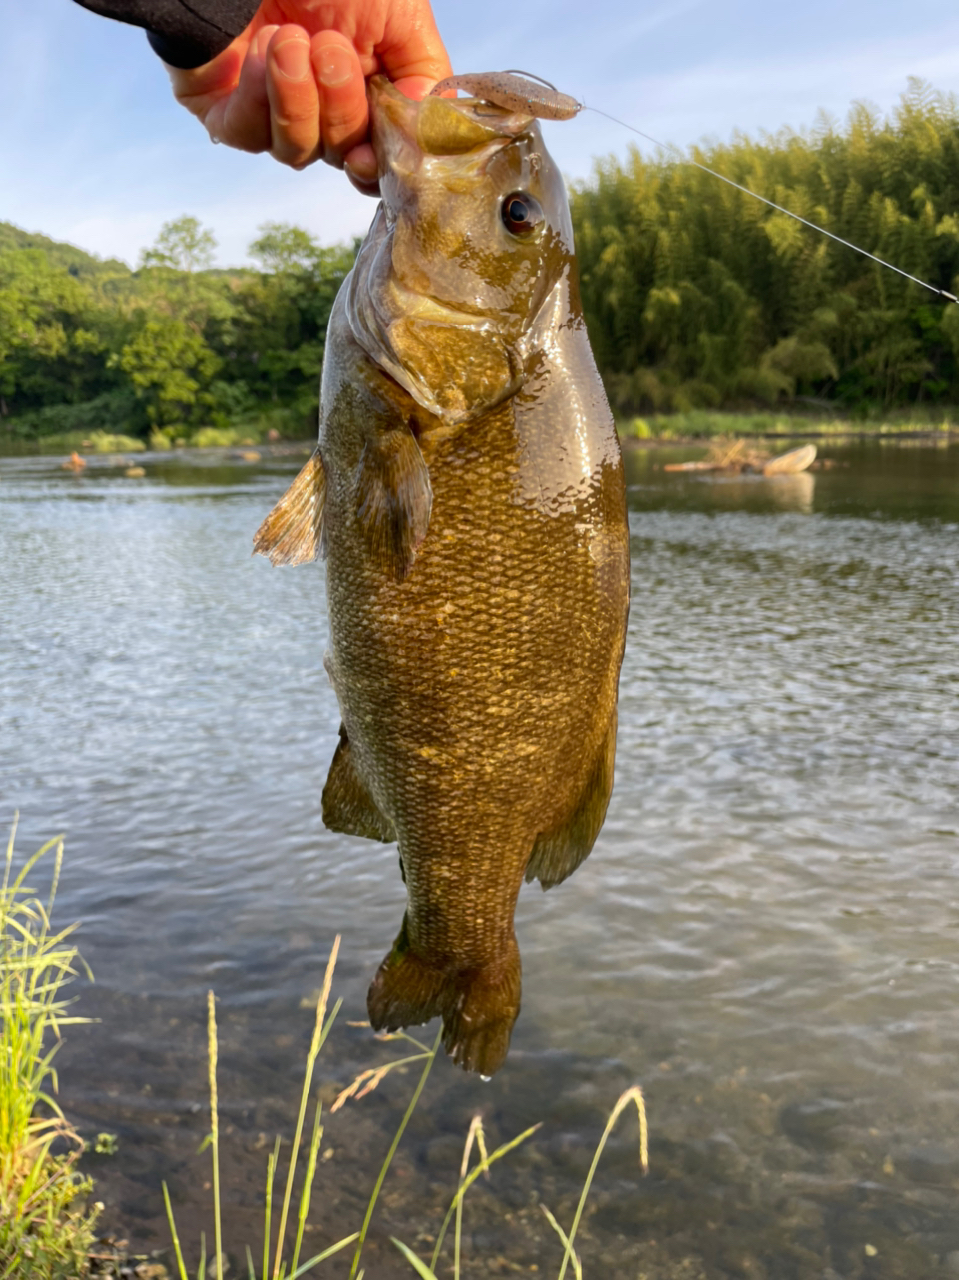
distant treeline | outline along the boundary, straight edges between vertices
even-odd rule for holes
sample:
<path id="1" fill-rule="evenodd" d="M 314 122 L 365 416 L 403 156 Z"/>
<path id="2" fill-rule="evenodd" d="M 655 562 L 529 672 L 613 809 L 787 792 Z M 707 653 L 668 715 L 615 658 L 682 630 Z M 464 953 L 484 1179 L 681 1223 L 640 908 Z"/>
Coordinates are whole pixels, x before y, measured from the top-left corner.
<path id="1" fill-rule="evenodd" d="M 571 192 L 585 310 L 596 356 L 615 408 L 625 413 L 769 405 L 809 396 L 856 414 L 923 402 L 959 405 L 959 309 L 685 162 L 664 157 L 645 161 L 635 149 L 626 164 L 609 158 Z M 261 269 L 211 270 L 215 240 L 194 218 L 184 217 L 166 226 L 136 271 L 0 222 L 0 436 L 29 437 L 99 429 L 170 439 L 188 437 L 202 427 L 271 422 L 290 435 L 314 430 L 318 376 L 330 307 L 356 247 L 323 248 L 302 228 L 269 223 L 249 250 Z M 843 129 L 824 119 L 808 135 L 789 133 L 692 151 L 692 158 L 942 289 L 959 292 L 959 104 L 915 82 L 887 122 L 857 105 Z"/>
<path id="2" fill-rule="evenodd" d="M 0 437 L 33 438 L 73 431 L 103 430 L 154 437 L 157 444 L 194 434 L 199 427 L 276 425 L 287 434 L 307 435 L 315 431 L 318 377 L 327 323 L 335 294 L 353 262 L 354 247 L 323 248 L 302 228 L 268 223 L 249 250 L 262 269 L 211 270 L 215 239 L 194 218 L 184 217 L 166 225 L 135 273 L 118 260 L 101 261 L 74 247 L 0 223 Z"/>
<path id="3" fill-rule="evenodd" d="M 593 347 L 614 405 L 620 411 L 649 412 L 708 407 L 744 407 L 803 395 L 830 401 L 848 411 L 862 412 L 921 402 L 959 404 L 959 308 L 694 167 L 665 156 L 647 162 L 634 148 L 626 165 L 611 159 L 599 163 L 593 178 L 574 187 L 572 204 L 585 307 Z M 891 119 L 884 122 L 865 106 L 854 106 L 844 129 L 822 117 L 810 134 L 790 132 L 693 150 L 690 158 L 951 294 L 959 292 L 959 103 L 914 80 Z"/>

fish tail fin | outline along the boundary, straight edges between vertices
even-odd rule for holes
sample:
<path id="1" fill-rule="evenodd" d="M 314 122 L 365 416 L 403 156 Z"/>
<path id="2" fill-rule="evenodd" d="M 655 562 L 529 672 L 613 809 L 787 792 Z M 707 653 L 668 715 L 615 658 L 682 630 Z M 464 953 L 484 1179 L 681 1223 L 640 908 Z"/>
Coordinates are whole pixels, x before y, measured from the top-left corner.
<path id="1" fill-rule="evenodd" d="M 430 965 L 412 950 L 409 940 L 407 918 L 404 914 L 403 925 L 390 953 L 383 960 L 368 991 L 367 1008 L 373 1029 L 394 1031 L 403 1027 L 425 1023 L 442 1012 L 448 973 Z"/>
<path id="2" fill-rule="evenodd" d="M 454 1061 L 465 1069 L 490 1076 L 502 1065 L 508 1051 L 512 1028 L 519 1013 L 521 981 L 520 955 L 515 939 L 511 935 L 504 954 L 488 965 L 459 970 L 440 969 L 429 964 L 412 950 L 405 921 L 390 954 L 383 961 L 369 990 L 367 1003 L 371 1024 L 377 1030 L 392 1030 L 429 1021 L 434 1016 L 443 1015 L 443 1045 Z"/>
<path id="3" fill-rule="evenodd" d="M 459 972 L 452 978 L 448 1001 L 443 1013 L 443 1044 L 453 1061 L 467 1070 L 489 1077 L 501 1066 L 508 1052 L 512 1029 L 520 1011 L 521 977 L 520 953 L 515 938 L 512 934 L 504 951 L 492 964 Z"/>

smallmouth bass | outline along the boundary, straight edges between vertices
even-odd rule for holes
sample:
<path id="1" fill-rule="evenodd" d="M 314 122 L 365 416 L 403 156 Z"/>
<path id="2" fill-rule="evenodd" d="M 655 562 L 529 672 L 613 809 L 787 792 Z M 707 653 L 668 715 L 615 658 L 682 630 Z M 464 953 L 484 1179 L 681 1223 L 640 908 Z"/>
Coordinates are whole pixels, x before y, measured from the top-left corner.
<path id="1" fill-rule="evenodd" d="M 569 876 L 588 854 L 604 820 L 613 781 L 618 680 L 625 638 L 629 590 L 628 532 L 622 460 L 614 425 L 589 346 L 579 298 L 566 190 L 532 115 L 475 99 L 407 99 L 379 76 L 370 85 L 372 131 L 383 199 L 330 315 L 323 368 L 318 449 L 256 535 L 255 549 L 284 564 L 326 555 L 330 641 L 325 663 L 343 715 L 340 737 L 323 794 L 323 821 L 332 830 L 397 843 L 409 902 L 399 935 L 371 984 L 367 1004 L 374 1029 L 395 1029 L 442 1016 L 444 1047 L 459 1065 L 489 1076 L 503 1063 L 520 1005 L 520 959 L 512 919 L 523 877 L 549 888 Z"/>

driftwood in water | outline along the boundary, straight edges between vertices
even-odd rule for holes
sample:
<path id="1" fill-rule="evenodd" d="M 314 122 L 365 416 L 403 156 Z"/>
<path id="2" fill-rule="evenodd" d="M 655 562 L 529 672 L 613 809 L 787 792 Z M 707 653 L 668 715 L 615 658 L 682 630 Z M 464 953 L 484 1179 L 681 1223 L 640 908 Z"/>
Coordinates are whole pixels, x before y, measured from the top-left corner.
<path id="1" fill-rule="evenodd" d="M 768 476 L 800 473 L 807 470 L 816 458 L 817 452 L 817 446 L 810 443 L 772 459 L 763 466 L 763 475 Z"/>
<path id="2" fill-rule="evenodd" d="M 770 476 L 799 473 L 808 469 L 816 457 L 817 450 L 815 444 L 808 444 L 773 458 L 764 451 L 754 448 L 747 449 L 745 440 L 739 438 L 731 444 L 727 441 L 717 442 L 711 446 L 705 459 L 690 462 L 666 464 L 663 469 L 670 472 L 723 473 L 735 474 L 754 473 Z"/>

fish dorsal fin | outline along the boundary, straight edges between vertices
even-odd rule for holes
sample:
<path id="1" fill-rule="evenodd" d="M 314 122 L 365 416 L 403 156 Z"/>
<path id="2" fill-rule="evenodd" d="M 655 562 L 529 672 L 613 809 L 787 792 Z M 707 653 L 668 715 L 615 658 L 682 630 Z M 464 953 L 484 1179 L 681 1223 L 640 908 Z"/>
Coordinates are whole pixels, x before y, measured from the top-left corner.
<path id="1" fill-rule="evenodd" d="M 382 814 L 356 770 L 352 757 L 351 748 L 345 727 L 341 723 L 339 740 L 322 794 L 322 817 L 324 824 L 329 830 L 388 843 L 397 839 L 392 823 Z"/>
<path id="2" fill-rule="evenodd" d="M 587 857 L 603 824 L 613 784 L 617 721 L 617 713 L 614 707 L 610 724 L 576 808 L 561 826 L 537 837 L 525 874 L 526 882 L 538 877 L 544 890 L 552 887 L 566 879 Z"/>
<path id="3" fill-rule="evenodd" d="M 313 560 L 321 549 L 323 512 L 326 486 L 324 468 L 320 452 L 317 447 L 290 487 L 259 527 L 254 538 L 254 552 L 268 557 L 274 565 L 295 565 Z"/>
<path id="4" fill-rule="evenodd" d="M 412 568 L 417 548 L 426 536 L 432 503 L 432 492 L 428 468 L 415 438 L 408 427 L 381 433 L 366 442 L 356 470 L 355 487 L 356 514 L 371 556 L 377 566 L 397 580 L 402 580 Z"/>

